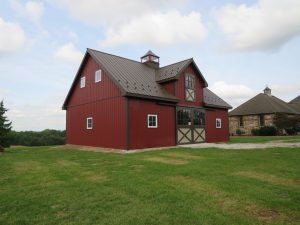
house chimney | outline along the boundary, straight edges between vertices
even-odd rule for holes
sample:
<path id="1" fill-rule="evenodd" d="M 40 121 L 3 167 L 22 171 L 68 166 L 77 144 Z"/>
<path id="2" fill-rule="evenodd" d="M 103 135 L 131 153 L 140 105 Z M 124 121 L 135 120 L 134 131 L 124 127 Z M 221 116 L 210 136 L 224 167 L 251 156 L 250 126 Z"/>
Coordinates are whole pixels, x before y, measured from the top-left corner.
<path id="1" fill-rule="evenodd" d="M 267 85 L 266 88 L 264 90 L 264 94 L 271 96 L 271 90 Z"/>
<path id="2" fill-rule="evenodd" d="M 150 49 L 145 55 L 141 57 L 141 63 L 142 63 L 152 68 L 157 69 L 159 68 L 159 56 L 155 55 Z"/>

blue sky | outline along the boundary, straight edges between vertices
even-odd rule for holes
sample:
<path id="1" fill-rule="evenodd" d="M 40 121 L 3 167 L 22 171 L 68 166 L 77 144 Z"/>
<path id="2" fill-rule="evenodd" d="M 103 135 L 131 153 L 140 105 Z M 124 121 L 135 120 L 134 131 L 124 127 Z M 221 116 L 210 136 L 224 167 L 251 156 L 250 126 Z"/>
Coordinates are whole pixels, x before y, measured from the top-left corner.
<path id="1" fill-rule="evenodd" d="M 284 100 L 289 101 L 300 94 L 300 1 L 296 0 L 234 0 L 230 1 L 204 0 L 169 0 L 161 1 L 133 0 L 129 1 L 121 0 L 100 1 L 60 0 L 30 1 L 12 0 L 3 0 L 0 9 L 0 99 L 4 99 L 5 105 L 9 110 L 8 115 L 13 124 L 13 129 L 22 130 L 65 129 L 65 114 L 61 107 L 86 49 L 91 48 L 137 60 L 149 49 L 161 57 L 161 65 L 165 65 L 188 58 L 193 57 L 209 84 L 209 88 L 235 107 L 263 90 L 267 84 L 274 95 Z"/>

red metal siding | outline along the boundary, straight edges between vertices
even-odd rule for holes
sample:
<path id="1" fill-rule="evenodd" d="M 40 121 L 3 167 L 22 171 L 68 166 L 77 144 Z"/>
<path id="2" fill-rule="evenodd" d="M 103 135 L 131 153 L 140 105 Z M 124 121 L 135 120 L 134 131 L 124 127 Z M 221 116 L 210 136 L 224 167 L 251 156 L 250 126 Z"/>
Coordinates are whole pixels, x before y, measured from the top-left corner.
<path id="1" fill-rule="evenodd" d="M 84 88 L 80 88 L 80 78 L 77 82 L 67 106 L 67 144 L 71 144 L 91 146 L 125 149 L 126 145 L 126 128 L 125 97 L 122 97 L 119 89 L 104 71 L 102 69 L 102 78 L 101 82 L 95 83 L 95 71 L 101 68 L 96 63 L 90 56 L 84 66 L 81 74 L 86 77 L 86 85 Z M 86 117 L 93 117 L 93 130 L 86 129 Z"/>
<path id="2" fill-rule="evenodd" d="M 229 139 L 229 130 L 228 111 L 226 110 L 221 109 L 217 109 L 213 111 L 210 110 L 206 110 L 206 142 L 219 142 L 228 141 Z M 216 128 L 216 118 L 220 118 L 222 121 L 222 127 L 220 128 Z"/>
<path id="3" fill-rule="evenodd" d="M 130 149 L 135 149 L 155 147 L 170 146 L 176 145 L 176 136 L 175 130 L 176 126 L 175 115 L 175 107 L 169 106 L 159 105 L 154 101 L 150 101 L 139 99 L 129 99 L 129 145 Z M 147 119 L 147 114 L 153 114 L 157 115 L 158 121 L 158 128 L 148 128 Z"/>
<path id="4" fill-rule="evenodd" d="M 203 105 L 203 82 L 200 78 L 200 77 L 197 73 L 197 72 L 193 67 L 191 64 L 190 66 L 185 69 L 180 75 L 179 80 L 175 83 L 177 83 L 176 92 L 177 92 L 177 96 L 180 100 L 179 103 L 180 105 L 193 106 L 197 106 L 202 107 Z M 187 101 L 185 99 L 185 73 L 193 74 L 194 75 L 196 79 L 195 82 L 196 100 L 195 102 Z"/>
<path id="5" fill-rule="evenodd" d="M 116 98 L 107 99 L 100 101 L 95 102 L 84 105 L 76 106 L 68 108 L 67 113 L 67 144 L 83 145 L 122 149 L 125 149 L 126 145 L 126 141 L 125 116 L 125 97 L 114 97 Z M 93 129 L 86 129 L 86 119 L 89 117 L 93 117 Z"/>
<path id="6" fill-rule="evenodd" d="M 101 82 L 95 83 L 95 71 L 101 69 L 99 65 L 89 56 L 85 64 L 81 73 L 81 77 L 86 76 L 86 85 L 84 88 L 80 88 L 80 78 L 77 82 L 69 101 L 67 107 L 71 107 L 71 106 L 84 104 L 104 99 L 116 96 L 121 96 L 121 91 L 104 71 L 102 69 L 102 78 Z"/>
<path id="7" fill-rule="evenodd" d="M 175 91 L 175 87 L 176 83 L 175 81 L 169 81 L 171 82 L 167 82 L 162 84 L 168 93 L 173 94 L 171 95 L 176 95 Z"/>

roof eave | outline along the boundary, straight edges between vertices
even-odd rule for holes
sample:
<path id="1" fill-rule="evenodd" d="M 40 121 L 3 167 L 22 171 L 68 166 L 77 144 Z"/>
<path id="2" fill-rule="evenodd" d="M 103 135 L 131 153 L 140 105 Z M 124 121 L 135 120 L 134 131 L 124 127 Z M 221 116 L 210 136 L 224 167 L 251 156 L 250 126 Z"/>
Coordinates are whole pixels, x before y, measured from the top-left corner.
<path id="1" fill-rule="evenodd" d="M 179 99 L 177 98 L 165 98 L 154 96 L 143 95 L 134 93 L 126 92 L 124 95 L 124 96 L 129 97 L 133 97 L 145 99 L 156 100 L 158 100 L 170 102 L 179 102 Z"/>
<path id="2" fill-rule="evenodd" d="M 220 105 L 208 104 L 204 102 L 204 106 L 214 108 L 230 109 L 232 109 L 232 106 L 222 106 Z"/>

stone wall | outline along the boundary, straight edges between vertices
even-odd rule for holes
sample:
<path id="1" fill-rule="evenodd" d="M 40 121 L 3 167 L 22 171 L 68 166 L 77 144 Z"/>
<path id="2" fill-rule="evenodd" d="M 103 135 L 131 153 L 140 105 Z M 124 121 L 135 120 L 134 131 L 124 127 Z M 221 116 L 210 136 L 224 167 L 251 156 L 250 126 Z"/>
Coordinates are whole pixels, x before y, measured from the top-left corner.
<path id="1" fill-rule="evenodd" d="M 252 135 L 251 132 L 251 130 L 256 128 L 256 129 L 260 127 L 259 116 L 260 115 L 251 115 L 247 116 L 243 116 L 243 125 L 244 126 L 240 127 L 240 116 L 233 116 L 229 117 L 229 127 L 230 135 L 236 135 L 237 128 L 238 129 L 240 129 L 243 133 L 243 135 Z M 265 126 L 272 126 L 273 124 L 274 114 L 268 114 L 264 115 Z"/>

